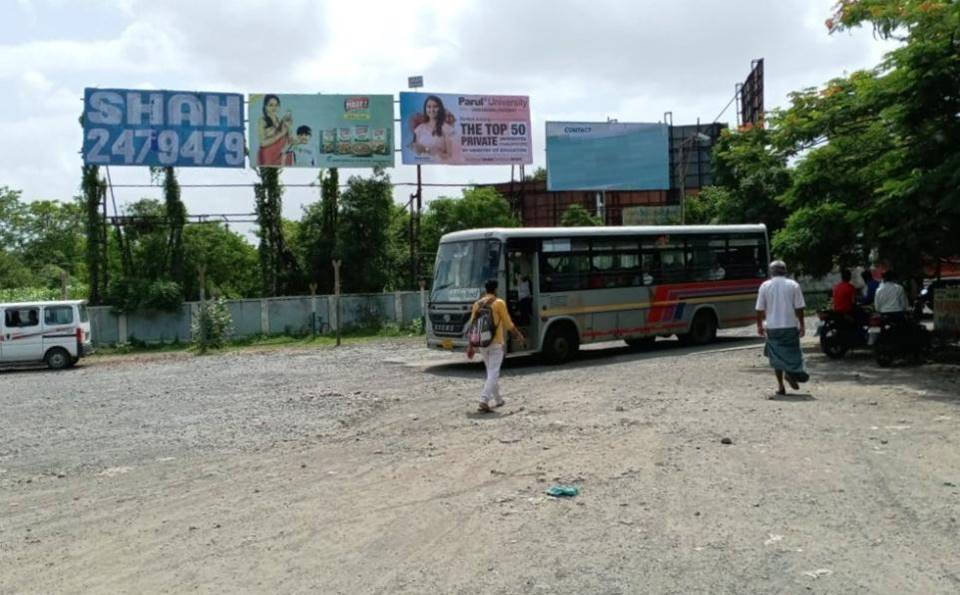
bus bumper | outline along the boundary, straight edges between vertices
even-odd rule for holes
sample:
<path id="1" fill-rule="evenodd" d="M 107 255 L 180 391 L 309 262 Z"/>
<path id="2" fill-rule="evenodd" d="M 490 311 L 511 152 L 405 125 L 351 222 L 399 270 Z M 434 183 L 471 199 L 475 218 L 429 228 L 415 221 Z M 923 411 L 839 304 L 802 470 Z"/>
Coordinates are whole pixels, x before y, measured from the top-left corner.
<path id="1" fill-rule="evenodd" d="M 467 348 L 468 344 L 467 340 L 463 338 L 429 338 L 427 342 L 428 348 L 437 349 L 452 352 L 465 352 Z"/>

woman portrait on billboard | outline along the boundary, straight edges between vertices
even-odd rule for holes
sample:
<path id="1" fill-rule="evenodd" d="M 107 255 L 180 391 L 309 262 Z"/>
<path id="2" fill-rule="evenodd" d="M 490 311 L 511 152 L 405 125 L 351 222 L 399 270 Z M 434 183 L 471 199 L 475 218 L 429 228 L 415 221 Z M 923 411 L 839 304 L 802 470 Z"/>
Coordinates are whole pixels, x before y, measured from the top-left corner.
<path id="1" fill-rule="evenodd" d="M 258 132 L 259 148 L 257 156 L 257 166 L 282 166 L 284 150 L 290 141 L 290 132 L 292 124 L 292 113 L 288 110 L 281 118 L 279 114 L 281 104 L 278 95 L 268 94 L 264 96 L 262 108 L 262 116 L 258 124 Z"/>
<path id="2" fill-rule="evenodd" d="M 447 111 L 440 98 L 434 95 L 429 95 L 424 102 L 423 112 L 414 115 L 411 122 L 414 134 L 414 138 L 410 146 L 418 156 L 432 157 L 439 161 L 446 161 L 453 155 L 455 144 L 453 138 L 455 131 L 454 125 L 455 121 L 454 115 Z"/>

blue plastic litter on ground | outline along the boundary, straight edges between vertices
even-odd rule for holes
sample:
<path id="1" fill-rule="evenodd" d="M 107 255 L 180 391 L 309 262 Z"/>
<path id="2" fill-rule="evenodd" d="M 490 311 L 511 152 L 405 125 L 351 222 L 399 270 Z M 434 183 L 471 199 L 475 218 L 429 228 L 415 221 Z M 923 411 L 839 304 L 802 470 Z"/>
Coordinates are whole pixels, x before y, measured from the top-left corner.
<path id="1" fill-rule="evenodd" d="M 545 491 L 546 494 L 553 497 L 573 497 L 579 495 L 579 489 L 574 486 L 556 485 L 549 488 Z"/>

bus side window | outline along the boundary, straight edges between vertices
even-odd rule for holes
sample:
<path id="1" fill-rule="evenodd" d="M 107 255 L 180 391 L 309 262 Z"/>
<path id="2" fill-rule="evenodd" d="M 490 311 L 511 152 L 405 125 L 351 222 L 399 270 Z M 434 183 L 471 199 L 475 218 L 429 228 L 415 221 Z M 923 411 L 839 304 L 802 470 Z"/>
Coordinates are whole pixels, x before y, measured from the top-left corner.
<path id="1" fill-rule="evenodd" d="M 661 275 L 665 283 L 672 283 L 683 282 L 686 278 L 685 255 L 683 250 L 678 248 L 676 249 L 667 249 L 660 252 Z"/>
<path id="2" fill-rule="evenodd" d="M 760 278 L 765 277 L 765 257 L 762 237 L 740 237 L 730 239 L 728 244 L 726 274 L 726 278 L 739 279 Z"/>
<path id="3" fill-rule="evenodd" d="M 692 238 L 688 242 L 688 269 L 691 279 L 695 281 L 720 280 L 726 278 L 727 274 L 724 265 L 726 261 L 726 240 L 721 237 L 702 237 L 700 238 Z"/>
<path id="4" fill-rule="evenodd" d="M 656 253 L 644 252 L 641 256 L 641 263 L 639 279 L 639 285 L 645 286 L 654 284 L 658 282 L 657 270 Z"/>

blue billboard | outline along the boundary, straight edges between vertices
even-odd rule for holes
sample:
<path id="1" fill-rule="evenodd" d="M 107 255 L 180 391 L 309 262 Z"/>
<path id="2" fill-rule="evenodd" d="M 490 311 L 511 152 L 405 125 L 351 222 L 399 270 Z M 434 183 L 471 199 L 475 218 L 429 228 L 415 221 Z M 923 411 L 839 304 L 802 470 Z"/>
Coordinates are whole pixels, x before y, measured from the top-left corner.
<path id="1" fill-rule="evenodd" d="M 669 131 L 667 125 L 658 123 L 580 122 L 546 122 L 547 186 L 549 191 L 580 190 L 660 190 L 669 188 Z"/>
<path id="2" fill-rule="evenodd" d="M 242 94 L 154 90 L 105 89 L 86 88 L 84 94 L 83 131 L 84 136 L 82 153 L 84 164 L 192 167 L 244 167 L 245 146 L 243 112 L 243 98 Z"/>

